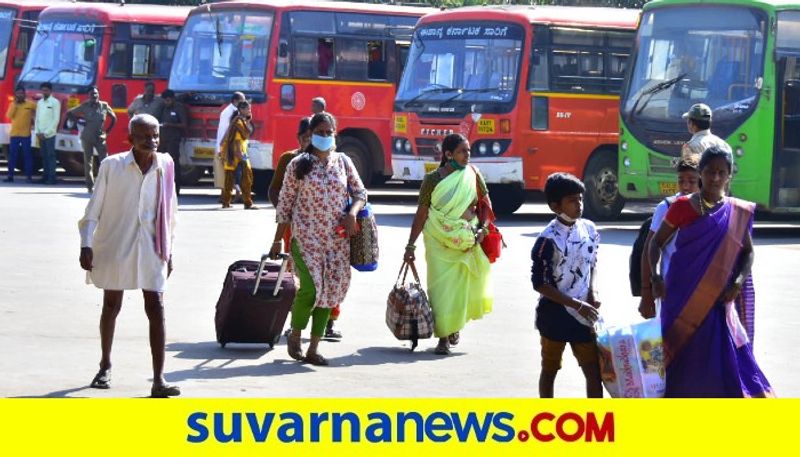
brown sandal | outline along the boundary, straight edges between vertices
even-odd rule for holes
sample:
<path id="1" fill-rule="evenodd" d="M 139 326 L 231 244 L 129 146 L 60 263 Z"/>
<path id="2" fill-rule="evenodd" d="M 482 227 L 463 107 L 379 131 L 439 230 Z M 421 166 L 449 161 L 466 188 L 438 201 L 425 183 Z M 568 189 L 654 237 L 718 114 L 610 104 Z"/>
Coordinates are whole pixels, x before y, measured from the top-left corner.
<path id="1" fill-rule="evenodd" d="M 302 350 L 301 341 L 301 337 L 299 334 L 296 338 L 291 334 L 287 336 L 287 348 L 289 356 L 293 359 L 299 361 L 304 360 L 304 355 Z"/>
<path id="2" fill-rule="evenodd" d="M 439 344 L 436 347 L 434 353 L 438 355 L 450 355 L 451 353 L 447 339 L 443 340 L 440 340 Z"/>
<path id="3" fill-rule="evenodd" d="M 329 364 L 326 358 L 318 353 L 314 353 L 312 354 L 308 354 L 302 359 L 306 362 L 316 366 L 328 366 Z"/>
<path id="4" fill-rule="evenodd" d="M 457 346 L 460 340 L 460 331 L 459 333 L 458 331 L 453 333 L 448 336 L 448 341 L 450 346 Z"/>

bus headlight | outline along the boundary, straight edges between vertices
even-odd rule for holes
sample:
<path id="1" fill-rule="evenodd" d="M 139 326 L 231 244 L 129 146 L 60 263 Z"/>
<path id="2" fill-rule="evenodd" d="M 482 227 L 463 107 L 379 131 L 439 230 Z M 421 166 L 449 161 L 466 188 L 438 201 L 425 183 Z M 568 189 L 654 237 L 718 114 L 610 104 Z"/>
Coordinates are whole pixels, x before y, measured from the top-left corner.
<path id="1" fill-rule="evenodd" d="M 406 154 L 410 154 L 412 153 L 412 149 L 411 142 L 408 140 L 404 140 L 404 146 L 403 144 L 404 151 Z"/>
<path id="2" fill-rule="evenodd" d="M 500 154 L 502 150 L 501 146 L 499 142 L 493 142 L 492 145 L 492 151 L 494 155 L 498 155 Z"/>
<path id="3" fill-rule="evenodd" d="M 402 152 L 403 145 L 403 141 L 399 138 L 397 138 L 394 143 L 394 146 L 395 152 L 400 153 Z"/>
<path id="4" fill-rule="evenodd" d="M 486 143 L 482 142 L 481 142 L 478 147 L 479 154 L 482 155 L 486 155 L 487 151 L 488 147 L 487 149 Z"/>
<path id="5" fill-rule="evenodd" d="M 625 141 L 623 141 L 620 145 L 620 149 L 623 151 L 627 151 L 628 149 L 628 143 Z"/>
<path id="6" fill-rule="evenodd" d="M 625 156 L 623 160 L 623 164 L 625 168 L 630 168 L 631 166 L 631 162 L 629 158 L 629 157 Z"/>

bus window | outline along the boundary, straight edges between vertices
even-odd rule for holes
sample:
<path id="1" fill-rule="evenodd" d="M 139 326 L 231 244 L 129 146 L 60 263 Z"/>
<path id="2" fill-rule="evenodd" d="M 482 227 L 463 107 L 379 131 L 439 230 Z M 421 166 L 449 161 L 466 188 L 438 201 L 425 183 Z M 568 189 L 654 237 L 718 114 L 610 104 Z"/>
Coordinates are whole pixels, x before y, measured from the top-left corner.
<path id="1" fill-rule="evenodd" d="M 367 75 L 367 47 L 366 42 L 362 40 L 346 39 L 337 39 L 337 47 L 338 51 L 337 60 L 337 76 L 339 79 L 360 81 L 365 79 Z M 322 68 L 320 61 L 320 71 Z"/>
<path id="2" fill-rule="evenodd" d="M 111 44 L 110 57 L 108 65 L 107 76 L 114 77 L 127 77 L 129 73 L 128 65 L 129 67 L 128 47 L 127 43 L 121 43 L 117 42 Z"/>
<path id="3" fill-rule="evenodd" d="M 327 38 L 325 39 L 319 39 L 317 48 L 318 60 L 318 75 L 321 77 L 334 77 L 334 48 L 333 39 Z"/>
<path id="4" fill-rule="evenodd" d="M 382 41 L 367 41 L 368 65 L 367 73 L 368 79 L 379 80 L 387 80 L 387 63 L 384 42 Z"/>
<path id="5" fill-rule="evenodd" d="M 289 14 L 291 29 L 293 33 L 302 33 L 323 34 L 329 36 L 335 35 L 335 28 L 334 13 L 330 12 L 311 12 L 301 11 L 299 12 L 293 12 Z"/>
<path id="6" fill-rule="evenodd" d="M 145 77 L 150 75 L 150 45 L 134 44 L 133 47 L 132 76 L 139 77 Z"/>
<path id="7" fill-rule="evenodd" d="M 37 11 L 30 11 L 23 14 L 23 21 L 19 27 L 19 31 L 16 45 L 16 49 L 14 63 L 14 68 L 21 68 L 24 64 L 34 37 L 36 28 L 35 21 L 37 20 L 39 12 Z"/>
<path id="8" fill-rule="evenodd" d="M 0 9 L 0 78 L 5 78 L 6 61 L 8 56 L 10 41 L 12 34 L 14 16 L 14 12 L 9 9 Z"/>

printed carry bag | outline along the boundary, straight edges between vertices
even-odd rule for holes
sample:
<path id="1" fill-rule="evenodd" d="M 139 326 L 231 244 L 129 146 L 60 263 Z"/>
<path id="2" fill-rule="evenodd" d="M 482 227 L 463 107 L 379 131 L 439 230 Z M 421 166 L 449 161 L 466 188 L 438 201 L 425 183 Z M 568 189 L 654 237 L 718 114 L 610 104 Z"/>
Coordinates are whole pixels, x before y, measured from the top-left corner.
<path id="1" fill-rule="evenodd" d="M 350 262 L 352 267 L 359 271 L 373 271 L 377 269 L 379 253 L 377 224 L 370 204 L 366 203 L 364 207 L 357 215 L 357 223 L 359 227 L 358 233 L 350 238 Z"/>
<path id="2" fill-rule="evenodd" d="M 411 351 L 417 347 L 419 339 L 429 338 L 433 335 L 434 327 L 434 317 L 427 296 L 420 282 L 418 274 L 413 262 L 404 262 L 394 286 L 388 297 L 386 313 L 386 324 L 398 340 L 410 340 L 412 344 Z M 406 283 L 406 276 L 410 268 L 414 278 L 414 282 Z"/>
<path id="3" fill-rule="evenodd" d="M 601 376 L 604 386 L 612 398 L 659 398 L 664 396 L 665 388 L 665 372 L 664 355 L 660 316 L 636 324 L 606 327 L 600 319 L 595 325 L 600 359 Z"/>

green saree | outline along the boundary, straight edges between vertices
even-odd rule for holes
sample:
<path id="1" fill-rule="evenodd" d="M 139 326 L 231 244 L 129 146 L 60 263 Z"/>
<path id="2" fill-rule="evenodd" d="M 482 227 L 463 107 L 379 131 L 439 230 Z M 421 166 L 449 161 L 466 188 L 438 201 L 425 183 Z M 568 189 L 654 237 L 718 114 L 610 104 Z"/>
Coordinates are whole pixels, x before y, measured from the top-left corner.
<path id="1" fill-rule="evenodd" d="M 493 298 L 491 284 L 489 260 L 475 240 L 473 229 L 478 223 L 477 216 L 468 221 L 460 217 L 477 202 L 476 174 L 471 166 L 462 170 L 453 172 L 441 181 L 433 190 L 428 218 L 423 229 L 427 268 L 428 294 L 434 316 L 436 337 L 442 338 L 461 330 L 469 320 L 478 319 L 492 310 Z"/>

